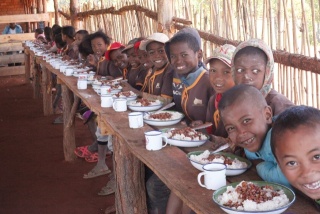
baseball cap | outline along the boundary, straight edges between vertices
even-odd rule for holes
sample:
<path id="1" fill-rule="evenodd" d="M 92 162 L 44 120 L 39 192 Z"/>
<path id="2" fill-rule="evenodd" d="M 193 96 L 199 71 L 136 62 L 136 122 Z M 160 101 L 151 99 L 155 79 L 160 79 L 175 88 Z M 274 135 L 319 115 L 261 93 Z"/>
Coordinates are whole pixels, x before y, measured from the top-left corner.
<path id="1" fill-rule="evenodd" d="M 110 60 L 110 53 L 112 50 L 116 50 L 122 48 L 126 47 L 125 46 L 119 42 L 115 42 L 111 44 L 108 48 L 105 54 L 105 58 L 106 60 Z"/>
<path id="2" fill-rule="evenodd" d="M 194 38 L 195 37 L 199 45 L 199 46 L 201 50 L 201 38 L 198 32 L 195 28 L 187 27 L 186 27 L 182 29 L 177 32 L 176 35 L 182 34 L 185 33 L 191 34 Z"/>
<path id="3" fill-rule="evenodd" d="M 220 60 L 230 67 L 231 67 L 231 63 L 233 52 L 235 51 L 236 47 L 232 45 L 228 44 L 226 44 L 222 46 L 215 49 L 213 52 L 212 56 L 209 57 L 204 61 L 206 65 L 212 59 L 218 59 Z"/>
<path id="4" fill-rule="evenodd" d="M 130 40 L 126 46 L 122 51 L 123 53 L 130 49 L 134 47 L 137 42 L 141 41 L 141 39 L 137 38 L 133 38 L 135 39 Z"/>
<path id="5" fill-rule="evenodd" d="M 142 41 L 141 42 L 139 48 L 141 50 L 146 50 L 147 45 L 151 43 L 152 42 L 157 42 L 165 44 L 169 39 L 167 35 L 162 33 L 155 33 L 151 35 L 146 39 Z"/>

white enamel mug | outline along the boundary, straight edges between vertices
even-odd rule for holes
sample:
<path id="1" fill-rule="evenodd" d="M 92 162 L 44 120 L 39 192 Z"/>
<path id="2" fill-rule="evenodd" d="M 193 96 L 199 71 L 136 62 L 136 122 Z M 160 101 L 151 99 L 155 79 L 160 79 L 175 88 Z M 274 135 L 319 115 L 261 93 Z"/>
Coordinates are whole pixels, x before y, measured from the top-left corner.
<path id="1" fill-rule="evenodd" d="M 132 128 L 139 128 L 143 127 L 143 113 L 141 112 L 132 112 L 128 114 L 129 122 L 129 127 Z"/>
<path id="2" fill-rule="evenodd" d="M 87 80 L 78 80 L 77 84 L 77 88 L 80 89 L 87 89 Z"/>
<path id="3" fill-rule="evenodd" d="M 149 132 L 145 132 L 146 148 L 147 150 L 154 151 L 159 150 L 166 146 L 167 144 L 167 137 L 162 134 L 162 132 L 158 131 L 147 131 Z M 163 144 L 163 139 L 165 142 L 164 146 Z"/>
<path id="4" fill-rule="evenodd" d="M 66 76 L 72 76 L 73 72 L 73 68 L 66 68 L 64 73 L 65 73 Z"/>
<path id="5" fill-rule="evenodd" d="M 106 94 L 108 95 L 102 95 L 101 98 L 101 107 L 106 107 L 106 108 L 114 106 L 113 105 L 113 99 L 111 94 Z"/>
<path id="6" fill-rule="evenodd" d="M 87 80 L 88 74 L 86 73 L 79 73 L 78 75 L 78 79 L 81 80 Z"/>
<path id="7" fill-rule="evenodd" d="M 66 67 L 67 69 L 68 65 L 62 64 L 60 66 L 60 72 L 63 72 L 64 74 Z"/>
<path id="8" fill-rule="evenodd" d="M 107 85 L 102 85 L 100 89 L 100 91 L 101 95 L 105 95 L 110 93 L 111 86 Z"/>
<path id="9" fill-rule="evenodd" d="M 113 105 L 113 109 L 118 112 L 123 112 L 127 110 L 127 100 L 122 98 L 118 98 L 114 100 Z"/>
<path id="10" fill-rule="evenodd" d="M 207 164 L 202 167 L 204 171 L 198 174 L 198 181 L 199 185 L 206 188 L 210 190 L 216 190 L 226 185 L 226 165 L 221 163 L 210 163 L 208 164 Z M 201 177 L 204 176 L 204 185 L 201 181 Z"/>

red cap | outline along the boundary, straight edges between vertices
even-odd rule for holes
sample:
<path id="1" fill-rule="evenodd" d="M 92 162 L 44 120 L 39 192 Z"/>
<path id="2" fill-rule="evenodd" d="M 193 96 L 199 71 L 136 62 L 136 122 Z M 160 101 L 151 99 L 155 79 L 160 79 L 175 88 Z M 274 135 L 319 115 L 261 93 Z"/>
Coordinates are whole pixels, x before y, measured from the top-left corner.
<path id="1" fill-rule="evenodd" d="M 105 54 L 105 58 L 106 60 L 110 60 L 110 56 L 109 56 L 111 51 L 114 50 L 121 49 L 119 48 L 124 48 L 125 46 L 118 42 L 115 42 L 111 44 L 108 48 Z"/>

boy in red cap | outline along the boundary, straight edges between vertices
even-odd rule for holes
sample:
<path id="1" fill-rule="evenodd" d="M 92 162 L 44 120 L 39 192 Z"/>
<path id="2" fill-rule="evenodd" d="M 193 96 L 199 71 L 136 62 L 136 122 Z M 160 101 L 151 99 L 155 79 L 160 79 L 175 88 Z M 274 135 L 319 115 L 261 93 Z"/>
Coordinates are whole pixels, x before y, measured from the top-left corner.
<path id="1" fill-rule="evenodd" d="M 115 67 L 115 68 L 109 71 L 111 75 L 112 74 L 116 73 L 118 74 L 117 77 L 123 77 L 123 79 L 126 79 L 127 74 L 128 70 L 128 60 L 126 54 L 125 54 L 121 52 L 125 47 L 125 46 L 118 42 L 113 42 L 115 43 L 112 43 L 106 52 L 105 55 L 106 60 L 107 60 L 113 63 Z"/>

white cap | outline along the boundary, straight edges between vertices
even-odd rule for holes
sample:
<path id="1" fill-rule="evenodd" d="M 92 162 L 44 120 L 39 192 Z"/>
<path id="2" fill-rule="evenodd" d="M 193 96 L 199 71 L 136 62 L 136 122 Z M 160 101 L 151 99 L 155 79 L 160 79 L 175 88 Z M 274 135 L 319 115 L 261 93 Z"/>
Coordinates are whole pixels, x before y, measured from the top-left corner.
<path id="1" fill-rule="evenodd" d="M 152 42 L 166 43 L 169 39 L 167 35 L 162 33 L 155 33 L 151 35 L 146 39 L 142 41 L 141 42 L 139 48 L 141 50 L 146 50 L 147 45 L 151 43 Z"/>

